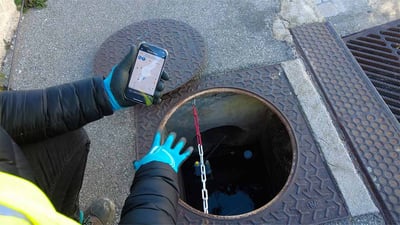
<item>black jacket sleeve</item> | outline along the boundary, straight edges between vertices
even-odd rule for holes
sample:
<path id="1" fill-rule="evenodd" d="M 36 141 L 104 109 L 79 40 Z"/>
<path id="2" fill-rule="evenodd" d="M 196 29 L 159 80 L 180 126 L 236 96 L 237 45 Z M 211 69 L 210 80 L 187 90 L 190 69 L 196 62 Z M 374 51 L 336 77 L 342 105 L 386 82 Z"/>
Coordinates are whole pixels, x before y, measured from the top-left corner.
<path id="1" fill-rule="evenodd" d="M 0 92 L 0 124 L 7 132 L 18 144 L 22 144 L 34 142 L 82 127 L 86 124 L 113 113 L 108 97 L 104 89 L 103 81 L 99 76 L 61 85 L 39 90 L 18 91 Z"/>
<path id="2" fill-rule="evenodd" d="M 125 202 L 121 215 L 120 225 L 143 224 L 149 224 L 153 225 L 164 224 L 176 224 L 178 199 L 179 192 L 177 179 L 177 175 L 169 165 L 159 162 L 151 162 L 140 167 L 136 174 L 131 188 L 130 193 Z"/>

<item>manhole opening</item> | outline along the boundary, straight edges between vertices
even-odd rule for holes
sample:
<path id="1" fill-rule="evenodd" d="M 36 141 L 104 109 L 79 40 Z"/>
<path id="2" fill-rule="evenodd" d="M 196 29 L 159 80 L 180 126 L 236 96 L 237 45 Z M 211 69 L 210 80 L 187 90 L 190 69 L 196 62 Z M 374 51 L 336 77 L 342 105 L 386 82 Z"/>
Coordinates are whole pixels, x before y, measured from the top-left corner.
<path id="1" fill-rule="evenodd" d="M 193 98 L 197 106 L 203 143 L 204 155 L 207 171 L 207 187 L 209 199 L 209 214 L 231 216 L 247 213 L 257 209 L 267 204 L 283 190 L 292 170 L 293 148 L 293 141 L 288 131 L 287 123 L 276 109 L 270 104 L 249 93 L 240 90 L 230 89 L 215 89 L 199 93 L 184 100 L 169 113 L 163 121 L 161 126 L 166 133 L 172 131 L 176 132 L 178 136 L 184 136 L 192 146 L 197 146 L 192 110 Z M 181 200 L 199 211 L 203 211 L 203 204 L 201 192 L 202 186 L 200 175 L 200 170 L 198 163 L 200 158 L 196 147 L 194 152 L 181 167 L 179 175 L 180 195 Z"/>

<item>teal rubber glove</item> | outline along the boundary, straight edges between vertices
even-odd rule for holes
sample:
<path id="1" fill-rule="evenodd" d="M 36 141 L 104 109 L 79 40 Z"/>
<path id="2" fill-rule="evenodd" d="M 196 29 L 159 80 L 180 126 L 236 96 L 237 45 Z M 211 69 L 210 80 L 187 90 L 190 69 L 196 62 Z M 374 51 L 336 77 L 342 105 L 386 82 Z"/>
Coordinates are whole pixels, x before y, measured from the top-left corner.
<path id="1" fill-rule="evenodd" d="M 130 51 L 120 63 L 114 66 L 108 76 L 104 79 L 103 83 L 110 102 L 114 111 L 119 110 L 123 108 L 135 105 L 136 103 L 125 98 L 124 92 L 129 80 L 129 73 L 135 61 L 135 58 L 137 54 L 137 51 L 135 47 L 131 47 Z M 153 104 L 157 104 L 161 102 L 161 93 L 165 88 L 164 81 L 170 80 L 168 76 L 164 71 L 157 85 L 153 100 Z"/>
<path id="2" fill-rule="evenodd" d="M 186 143 L 186 139 L 183 137 L 179 140 L 177 144 L 173 147 L 172 146 L 177 135 L 173 132 L 169 134 L 164 144 L 161 144 L 161 132 L 157 131 L 154 138 L 152 146 L 149 152 L 141 159 L 134 162 L 134 167 L 136 171 L 143 165 L 155 161 L 165 163 L 171 166 L 176 173 L 178 172 L 180 166 L 190 155 L 193 151 L 193 147 L 191 146 L 186 149 L 182 154 L 181 151 L 184 147 Z"/>

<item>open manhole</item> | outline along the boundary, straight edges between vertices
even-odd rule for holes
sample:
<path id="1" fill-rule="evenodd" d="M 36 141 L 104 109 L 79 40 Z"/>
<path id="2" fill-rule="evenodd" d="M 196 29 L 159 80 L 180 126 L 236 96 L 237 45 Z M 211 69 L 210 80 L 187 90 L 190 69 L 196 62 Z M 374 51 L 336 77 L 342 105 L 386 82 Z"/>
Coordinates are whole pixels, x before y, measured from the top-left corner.
<path id="1" fill-rule="evenodd" d="M 349 216 L 345 203 L 327 168 L 284 72 L 279 65 L 254 67 L 235 71 L 208 76 L 202 76 L 165 95 L 163 102 L 159 105 L 148 107 L 139 105 L 133 108 L 137 130 L 135 137 L 136 158 L 142 158 L 151 146 L 154 134 L 158 128 L 164 129 L 165 133 L 172 131 L 177 132 L 177 136 L 184 136 L 194 145 L 195 130 L 191 105 L 194 98 L 199 114 L 199 119 L 206 155 L 209 159 L 209 165 L 211 172 L 207 178 L 210 199 L 213 193 L 242 190 L 241 196 L 233 196 L 243 200 L 237 205 L 241 211 L 227 212 L 217 207 L 209 210 L 210 214 L 203 213 L 200 180 L 196 173 L 196 162 L 198 156 L 195 152 L 182 166 L 179 174 L 180 196 L 177 211 L 177 224 L 318 224 Z M 242 207 L 243 202 L 247 202 L 250 207 Z M 243 163 L 240 168 L 237 163 Z"/>
<path id="2" fill-rule="evenodd" d="M 198 110 L 206 167 L 209 213 L 214 215 L 231 216 L 247 213 L 257 209 L 267 204 L 281 191 L 288 179 L 292 167 L 293 153 L 293 145 L 287 127 L 287 123 L 276 109 L 270 104 L 248 93 L 232 89 L 211 89 L 186 99 L 172 110 L 164 120 L 162 127 L 166 133 L 172 131 L 176 132 L 178 136 L 184 136 L 192 146 L 197 146 L 192 107 L 193 97 Z M 193 153 L 180 169 L 180 180 L 181 200 L 199 211 L 203 211 L 202 186 L 199 164 L 199 154 L 196 148 Z"/>

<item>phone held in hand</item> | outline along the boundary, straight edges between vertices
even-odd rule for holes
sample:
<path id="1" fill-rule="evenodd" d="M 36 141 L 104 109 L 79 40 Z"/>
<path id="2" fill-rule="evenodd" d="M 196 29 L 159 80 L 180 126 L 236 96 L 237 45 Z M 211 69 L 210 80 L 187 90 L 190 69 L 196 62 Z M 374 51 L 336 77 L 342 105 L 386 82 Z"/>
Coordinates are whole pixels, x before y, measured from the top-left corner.
<path id="1" fill-rule="evenodd" d="M 129 81 L 125 90 L 125 97 L 129 100 L 147 105 L 152 105 L 155 91 L 163 70 L 168 53 L 165 49 L 159 47 L 145 42 L 141 42 L 138 49 L 134 64 L 131 69 L 130 74 Z"/>

